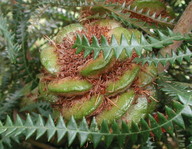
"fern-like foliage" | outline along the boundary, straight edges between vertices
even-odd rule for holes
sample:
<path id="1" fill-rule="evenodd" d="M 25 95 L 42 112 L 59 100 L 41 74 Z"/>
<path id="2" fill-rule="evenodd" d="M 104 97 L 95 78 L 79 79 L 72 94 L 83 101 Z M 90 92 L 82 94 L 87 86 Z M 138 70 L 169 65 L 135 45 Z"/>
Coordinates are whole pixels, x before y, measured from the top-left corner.
<path id="1" fill-rule="evenodd" d="M 148 27 L 150 26 L 146 24 L 146 22 L 140 20 L 135 18 L 130 18 L 130 14 L 132 13 L 126 13 L 126 14 L 122 12 L 118 6 L 116 9 L 116 6 L 101 5 L 102 8 L 107 10 L 108 11 L 108 15 L 113 18 L 117 20 L 118 21 L 120 20 L 124 24 L 129 26 L 133 26 L 137 28 L 141 29 L 150 35 L 151 35 L 150 29 L 151 27 L 152 26 Z"/>
<path id="2" fill-rule="evenodd" d="M 14 35 L 12 34 L 11 33 L 8 28 L 7 24 L 7 20 L 1 15 L 0 16 L 0 30 L 2 33 L 4 37 L 5 43 L 6 41 L 7 52 L 12 63 L 16 63 L 16 57 L 17 53 L 20 49 L 19 45 L 18 44 L 14 42 Z"/>
<path id="3" fill-rule="evenodd" d="M 19 44 L 21 48 L 18 52 L 16 56 L 17 60 L 16 65 L 16 69 L 17 69 L 19 73 L 18 78 L 24 80 L 26 83 L 33 82 L 32 86 L 36 86 L 38 82 L 36 77 L 37 67 L 37 63 L 34 59 L 30 60 L 28 59 L 27 55 L 29 55 L 29 47 L 30 49 L 28 34 L 28 29 L 30 16 L 30 12 L 22 5 L 22 2 L 18 2 L 15 6 L 14 4 L 14 11 L 13 16 L 15 20 L 15 25 L 13 29 L 15 33 L 15 41 Z"/>
<path id="4" fill-rule="evenodd" d="M 166 35 L 159 31 L 157 31 L 159 35 L 159 39 L 149 36 L 148 37 L 147 39 L 142 35 L 139 43 L 133 33 L 132 37 L 130 41 L 127 41 L 127 40 L 123 34 L 120 41 L 120 45 L 114 36 L 112 36 L 110 44 L 104 36 L 101 37 L 101 43 L 99 43 L 99 40 L 95 37 L 92 38 L 92 43 L 89 42 L 86 36 L 81 37 L 80 35 L 77 35 L 77 38 L 73 46 L 73 48 L 77 48 L 77 53 L 78 53 L 84 50 L 84 53 L 85 57 L 91 53 L 94 52 L 94 58 L 98 57 L 99 54 L 102 49 L 102 51 L 105 59 L 106 59 L 112 51 L 113 51 L 117 59 L 119 57 L 123 50 L 125 50 L 128 57 L 129 56 L 130 57 L 131 56 L 133 51 L 135 51 L 140 57 L 144 48 L 147 51 L 152 51 L 152 48 L 162 48 L 165 46 L 172 44 L 174 40 L 182 40 L 186 38 L 183 35 L 174 33 L 169 29 L 168 30 L 168 34 Z"/>
<path id="5" fill-rule="evenodd" d="M 125 13 L 121 13 L 124 11 L 124 12 L 126 11 L 126 16 L 127 15 L 133 14 L 133 17 L 135 14 L 141 17 L 141 18 L 143 17 L 147 19 L 145 20 L 149 19 L 153 21 L 154 22 L 158 23 L 158 25 L 163 25 L 171 27 L 175 26 L 174 25 L 174 19 L 169 19 L 169 17 L 162 17 L 161 14 L 158 16 L 157 17 L 156 13 L 151 12 L 150 9 L 146 12 L 145 13 L 143 9 L 138 9 L 137 6 L 134 6 L 134 7 L 131 5 L 126 6 L 125 3 L 121 5 L 118 3 L 114 3 L 106 5 L 105 6 L 106 8 L 110 7 L 111 12 L 112 12 L 119 16 L 123 18 L 125 18 L 126 17 L 122 17 L 125 15 Z M 145 29 L 141 26 L 142 22 L 141 20 L 137 20 L 138 22 L 134 21 L 137 19 L 133 19 L 129 17 L 125 19 L 125 20 L 129 21 L 128 20 L 135 25 L 139 27 L 141 27 L 141 29 Z M 114 11 L 114 10 L 118 10 L 119 11 Z"/>
<path id="6" fill-rule="evenodd" d="M 171 65 L 175 64 L 176 60 L 180 65 L 182 63 L 184 59 L 189 62 L 190 62 L 192 56 L 192 52 L 188 49 L 186 49 L 186 52 L 179 51 L 177 55 L 175 52 L 171 52 L 173 53 L 171 55 L 167 54 L 165 57 L 160 54 L 157 57 L 155 54 L 147 56 L 144 57 L 144 56 L 137 58 L 134 59 L 135 62 L 144 64 L 146 63 L 150 64 L 148 65 L 155 64 L 157 67 L 159 63 L 163 65 L 164 66 L 168 63 L 172 64 Z"/>
<path id="7" fill-rule="evenodd" d="M 155 144 L 152 140 L 152 137 L 149 137 L 145 144 L 140 147 L 142 149 L 153 149 L 157 148 Z"/>
<path id="8" fill-rule="evenodd" d="M 13 142 L 20 143 L 18 135 L 17 137 L 14 137 L 9 135 L 5 137 L 4 135 L 6 134 L 2 134 L 1 136 L 0 134 L 0 148 L 3 149 L 12 149 L 13 148 L 12 144 Z"/>
<path id="9" fill-rule="evenodd" d="M 183 85 L 180 83 L 167 79 L 165 79 L 161 78 L 158 82 L 158 84 L 161 88 L 161 90 L 165 92 L 167 94 L 172 97 L 179 97 L 177 96 L 181 97 L 177 99 L 181 100 L 179 101 L 185 104 L 186 103 L 190 105 L 191 107 L 192 105 L 192 99 L 190 98 L 192 95 L 192 90 L 187 88 L 189 87 L 185 85 Z"/>
<path id="10" fill-rule="evenodd" d="M 158 23 L 164 25 L 172 27 L 174 26 L 174 19 L 170 20 L 168 17 L 164 18 L 161 16 L 161 13 L 158 17 L 156 14 L 157 13 L 152 13 L 149 9 L 148 11 L 144 13 L 143 10 L 143 9 L 138 10 L 137 7 L 138 6 L 133 7 L 130 5 L 127 7 L 123 9 L 126 10 L 129 12 L 134 13 L 142 17 L 145 17 L 150 19 L 153 20 L 153 21 Z"/>
<path id="11" fill-rule="evenodd" d="M 42 1 L 37 1 L 39 6 L 43 5 L 58 6 L 63 6 L 67 7 L 65 6 L 75 7 L 94 6 L 94 2 L 90 2 L 86 0 L 40 0 Z"/>
<path id="12" fill-rule="evenodd" d="M 26 106 L 20 109 L 21 112 L 27 111 L 31 111 L 29 112 L 37 110 L 37 112 L 43 116 L 48 117 L 51 113 L 52 115 L 52 111 L 51 104 L 49 102 L 43 101 L 38 101 L 40 102 L 36 102 L 32 104 Z M 37 116 L 37 114 L 35 113 L 32 114 L 35 116 Z"/>
<path id="13" fill-rule="evenodd" d="M 6 118 L 6 114 L 7 115 L 17 106 L 19 102 L 18 103 L 18 98 L 14 99 L 9 100 L 11 99 L 6 100 L 2 100 L 0 103 L 1 108 L 0 113 L 0 120 L 2 120 Z"/>
<path id="14" fill-rule="evenodd" d="M 180 129 L 176 127 L 178 129 L 175 129 L 176 137 L 178 144 L 179 148 L 184 149 L 185 147 L 185 142 L 186 140 L 184 134 L 184 130 L 182 129 Z"/>
<path id="15" fill-rule="evenodd" d="M 11 84 L 12 80 L 12 76 L 10 72 L 11 71 L 5 71 L 7 72 L 0 71 L 1 73 L 2 78 L 1 76 L 0 92 L 0 99 L 2 100 L 4 96 L 4 94 L 7 92 L 5 91 L 9 89 L 9 84 Z"/>
<path id="16" fill-rule="evenodd" d="M 30 138 L 33 135 L 35 135 L 37 140 L 46 133 L 48 142 L 52 139 L 56 133 L 58 143 L 65 135 L 67 132 L 68 140 L 68 144 L 71 145 L 74 141 L 77 135 L 79 136 L 80 145 L 83 146 L 85 142 L 90 138 L 93 143 L 95 148 L 101 141 L 104 141 L 108 147 L 114 139 L 114 138 L 118 139 L 119 145 L 123 145 L 122 144 L 128 136 L 133 145 L 140 137 L 146 141 L 147 141 L 151 131 L 159 140 L 162 134 L 161 128 L 164 128 L 169 134 L 173 135 L 173 123 L 177 124 L 178 126 L 185 127 L 182 116 L 183 114 L 192 117 L 192 112 L 188 104 L 183 105 L 177 102 L 173 102 L 173 111 L 170 107 L 166 107 L 167 118 L 162 114 L 158 112 L 158 121 L 155 120 L 153 116 L 149 115 L 149 119 L 150 123 L 143 119 L 137 124 L 133 122 L 131 126 L 129 126 L 123 122 L 121 127 L 115 122 L 109 127 L 105 120 L 100 127 L 100 129 L 96 122 L 94 118 L 91 123 L 89 127 L 85 119 L 84 119 L 79 123 L 76 122 L 72 116 L 70 121 L 66 124 L 61 116 L 59 118 L 56 124 L 54 123 L 53 119 L 50 115 L 48 119 L 45 123 L 41 115 L 39 117 L 36 123 L 33 122 L 31 117 L 28 113 L 26 120 L 24 122 L 18 114 L 15 122 L 12 121 L 8 115 L 5 124 L 0 123 L 0 134 L 5 132 L 5 136 L 12 134 L 12 135 L 17 136 L 21 134 L 25 135 L 26 139 Z"/>
<path id="17" fill-rule="evenodd" d="M 19 99 L 27 93 L 29 93 L 30 89 L 30 85 L 26 85 L 25 87 L 19 90 L 17 90 L 13 93 L 11 95 L 11 93 L 4 99 L 6 100 L 1 100 L 0 103 L 1 110 L 0 111 L 0 120 L 4 120 L 6 118 L 6 114 L 7 115 L 15 108 L 16 108 L 19 103 Z"/>

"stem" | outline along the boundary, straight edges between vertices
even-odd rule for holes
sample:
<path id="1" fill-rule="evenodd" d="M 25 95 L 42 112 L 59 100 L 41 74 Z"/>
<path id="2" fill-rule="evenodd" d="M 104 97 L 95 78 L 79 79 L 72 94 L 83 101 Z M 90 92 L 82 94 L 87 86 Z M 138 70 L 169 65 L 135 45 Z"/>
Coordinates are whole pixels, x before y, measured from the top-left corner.
<path id="1" fill-rule="evenodd" d="M 185 34 L 191 31 L 192 29 L 192 1 L 191 1 L 183 13 L 179 20 L 175 26 L 173 30 L 173 32 L 178 33 Z M 183 41 L 174 41 L 174 43 L 164 48 L 159 52 L 164 56 L 167 54 L 171 55 L 171 51 L 176 51 L 178 47 L 180 47 Z M 161 73 L 165 70 L 168 69 L 169 65 L 168 63 L 164 68 L 161 64 L 158 67 L 158 72 Z"/>

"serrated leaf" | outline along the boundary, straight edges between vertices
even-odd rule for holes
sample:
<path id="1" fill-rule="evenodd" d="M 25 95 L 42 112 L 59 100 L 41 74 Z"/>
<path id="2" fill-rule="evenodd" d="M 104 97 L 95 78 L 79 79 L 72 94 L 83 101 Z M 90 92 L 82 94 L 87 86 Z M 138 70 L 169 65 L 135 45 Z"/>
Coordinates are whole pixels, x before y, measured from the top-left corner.
<path id="1" fill-rule="evenodd" d="M 11 120 L 9 116 L 8 115 L 6 121 L 5 126 L 9 126 L 9 130 L 8 128 L 5 135 L 6 135 L 6 136 L 10 134 L 16 130 L 16 126 L 15 128 L 13 127 L 11 126 L 13 126 L 13 122 Z"/>
<path id="2" fill-rule="evenodd" d="M 45 135 L 46 129 L 44 126 L 44 122 L 41 116 L 39 114 L 38 119 L 36 123 L 36 126 L 38 126 L 38 128 L 36 132 L 36 140 L 40 138 L 42 136 L 43 136 L 44 133 Z"/>
<path id="3" fill-rule="evenodd" d="M 140 138 L 142 139 L 142 142 L 146 142 L 149 137 L 150 133 L 149 131 L 145 131 L 145 130 L 149 130 L 149 127 L 146 121 L 142 118 L 140 121 L 140 123 L 139 123 L 141 127 L 141 130 L 144 131 L 144 132 L 140 134 Z"/>
<path id="4" fill-rule="evenodd" d="M 47 128 L 47 132 L 48 140 L 49 142 L 50 140 L 54 135 L 56 131 L 55 129 L 51 129 L 55 127 L 53 120 L 49 114 L 49 116 L 48 120 L 45 126 Z"/>
<path id="5" fill-rule="evenodd" d="M 182 111 L 182 114 L 187 116 L 191 118 L 192 116 L 192 111 L 190 106 L 188 105 L 186 105 Z"/>
<path id="6" fill-rule="evenodd" d="M 171 55 L 166 54 L 168 55 L 164 56 L 160 55 L 162 54 L 158 54 L 156 57 L 153 53 L 153 55 L 148 55 L 144 57 L 145 56 L 138 57 L 140 58 L 135 58 L 134 60 L 135 62 L 144 64 L 147 63 L 151 65 L 151 64 L 155 64 L 156 66 L 160 63 L 164 66 L 168 64 L 169 62 L 172 66 L 175 62 L 176 61 L 180 63 L 180 65 L 183 61 L 183 58 L 184 60 L 187 56 L 187 59 L 185 60 L 189 60 L 190 63 L 190 57 L 192 57 L 192 52 L 189 52 L 187 48 L 188 53 L 187 51 L 186 53 L 180 51 L 180 52 L 181 53 L 177 54 L 174 52 L 173 51 Z"/>
<path id="7" fill-rule="evenodd" d="M 101 129 L 100 132 L 102 133 L 106 133 L 110 134 L 107 122 L 105 121 L 103 121 L 101 125 Z M 115 136 L 111 135 L 106 135 L 105 138 L 105 142 L 107 147 L 109 147 L 112 141 L 113 141 L 113 137 Z"/>
<path id="8" fill-rule="evenodd" d="M 150 115 L 149 116 L 149 117 L 151 128 L 155 128 L 151 131 L 154 133 L 155 137 L 157 137 L 158 140 L 162 139 L 161 138 L 162 132 L 160 128 L 160 127 L 155 119 Z"/>
<path id="9" fill-rule="evenodd" d="M 161 44 L 160 40 L 156 39 L 153 37 L 149 36 L 150 41 L 153 45 L 154 48 L 163 48 L 164 47 L 162 43 Z"/>
<path id="10" fill-rule="evenodd" d="M 138 125 L 134 122 L 132 122 L 130 131 L 133 133 L 131 137 L 129 138 L 132 144 L 133 144 L 137 141 L 138 137 L 138 134 L 136 133 L 134 135 L 134 132 L 140 132 L 139 131 Z"/>
<path id="11" fill-rule="evenodd" d="M 137 43 L 139 42 L 137 41 L 134 34 L 133 33 L 132 37 L 130 41 L 126 41 L 128 40 L 124 38 L 124 35 L 122 35 L 121 41 L 122 42 L 118 43 L 114 36 L 112 36 L 110 44 L 108 42 L 106 38 L 107 37 L 101 36 L 101 43 L 99 43 L 99 40 L 95 37 L 91 38 L 93 39 L 93 44 L 90 44 L 90 42 L 86 36 L 80 37 L 80 35 L 77 35 L 77 38 L 73 46 L 75 48 L 77 48 L 77 53 L 82 52 L 80 51 L 84 50 L 84 55 L 86 56 L 92 52 L 90 51 L 94 51 L 94 58 L 96 58 L 99 54 L 102 49 L 103 54 L 105 59 L 107 59 L 110 53 L 114 51 L 116 58 L 120 58 L 119 57 L 124 49 L 126 49 L 126 54 L 129 56 L 131 56 L 134 49 L 138 55 L 141 55 L 143 49 L 147 51 L 151 51 L 153 47 L 154 48 L 162 48 L 170 44 L 175 40 L 183 40 L 184 38 L 184 36 L 179 34 L 172 34 L 174 33 L 167 31 L 171 34 L 166 35 L 159 31 L 158 30 L 160 38 L 161 39 L 157 39 L 153 37 L 149 36 L 148 37 L 149 41 L 146 40 L 144 36 L 141 36 L 141 43 Z M 164 63 L 164 61 L 160 61 L 163 63 Z"/>
<path id="12" fill-rule="evenodd" d="M 181 115 L 178 115 L 174 112 L 176 111 L 174 111 L 170 108 L 166 106 L 166 112 L 168 116 L 168 119 L 170 119 L 174 118 L 173 122 L 178 125 L 184 129 L 185 129 L 185 125 L 183 119 Z"/>
<path id="13" fill-rule="evenodd" d="M 106 38 L 107 37 L 101 36 L 101 45 L 99 49 L 94 48 L 96 49 L 94 50 L 99 50 L 100 52 L 100 49 L 103 50 L 103 55 L 106 60 L 110 54 L 111 50 L 111 49 L 108 48 L 109 46 L 108 42 Z"/>
<path id="14" fill-rule="evenodd" d="M 125 140 L 125 136 L 121 134 L 121 132 L 118 124 L 114 121 L 112 124 L 112 125 L 113 134 L 117 134 L 119 135 L 115 138 L 118 140 L 118 144 L 121 146 L 123 146 L 123 144 Z"/>
<path id="15" fill-rule="evenodd" d="M 89 131 L 87 123 L 85 118 L 84 117 L 79 126 L 79 131 L 80 129 L 79 134 L 80 146 L 82 147 L 85 143 L 87 140 L 89 135 Z"/>
<path id="16" fill-rule="evenodd" d="M 95 149 L 97 147 L 101 139 L 102 135 L 98 133 L 93 133 L 92 135 L 92 139 L 94 147 Z M 95 117 L 94 117 L 92 121 L 90 126 L 90 130 L 93 132 L 98 132 L 99 130 Z"/>
<path id="17" fill-rule="evenodd" d="M 166 131 L 167 132 L 172 135 L 173 135 L 173 126 L 172 122 L 166 122 L 168 121 L 163 114 L 162 114 L 158 112 L 158 120 L 160 124 L 166 123 L 163 127 Z"/>
<path id="18" fill-rule="evenodd" d="M 33 126 L 33 123 L 30 115 L 28 114 L 27 113 L 27 118 L 24 125 L 27 126 L 29 126 L 28 128 L 27 129 L 25 135 L 26 135 L 26 139 L 30 138 L 35 132 L 37 130 L 35 128 L 31 127 L 30 126 Z"/>
<path id="19" fill-rule="evenodd" d="M 57 142 L 60 142 L 63 137 L 65 136 L 66 132 L 66 127 L 62 116 L 60 115 L 56 126 L 57 130 Z"/>
<path id="20" fill-rule="evenodd" d="M 75 120 L 73 116 L 68 123 L 67 128 L 69 129 L 68 134 L 68 145 L 70 146 L 73 142 L 77 134 L 77 131 L 74 130 L 77 130 L 77 125 Z"/>
<path id="21" fill-rule="evenodd" d="M 23 128 L 22 129 L 23 123 L 20 117 L 17 115 L 15 124 L 13 124 L 19 127 L 21 127 L 20 129 L 18 129 L 14 132 L 15 136 L 17 136 L 21 134 L 25 129 L 26 128 Z"/>

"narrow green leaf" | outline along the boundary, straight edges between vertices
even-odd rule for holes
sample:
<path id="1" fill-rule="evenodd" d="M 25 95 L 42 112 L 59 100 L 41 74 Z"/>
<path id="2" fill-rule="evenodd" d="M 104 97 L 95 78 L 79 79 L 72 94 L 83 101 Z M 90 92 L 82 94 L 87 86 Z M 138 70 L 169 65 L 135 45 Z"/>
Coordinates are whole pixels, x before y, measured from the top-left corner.
<path id="1" fill-rule="evenodd" d="M 38 117 L 38 119 L 35 125 L 36 126 L 38 126 L 36 133 L 36 140 L 40 138 L 46 131 L 47 130 L 45 126 L 44 127 L 44 122 L 40 114 Z"/>
<path id="2" fill-rule="evenodd" d="M 76 136 L 77 132 L 77 125 L 75 120 L 73 116 L 68 123 L 67 128 L 70 130 L 66 133 L 68 133 L 68 145 L 70 146 L 73 142 Z"/>
<path id="3" fill-rule="evenodd" d="M 7 136 L 13 132 L 18 128 L 14 127 L 13 128 L 13 123 L 10 117 L 8 115 L 6 121 L 5 126 L 9 126 L 9 128 L 7 130 L 5 135 Z"/>
<path id="4" fill-rule="evenodd" d="M 84 48 L 76 45 L 78 45 L 82 43 L 82 40 L 80 35 L 78 34 L 77 33 L 77 38 L 75 42 L 75 43 L 72 48 L 77 48 L 77 49 L 76 53 L 79 54 L 83 49 Z"/>
<path id="5" fill-rule="evenodd" d="M 139 130 L 138 125 L 134 122 L 132 122 L 131 127 L 131 129 L 130 129 L 132 133 L 131 137 L 130 135 L 130 140 L 131 144 L 135 144 L 135 142 L 136 142 L 138 138 L 138 134 L 134 133 L 135 132 L 139 132 Z"/>
<path id="6" fill-rule="evenodd" d="M 119 124 L 115 123 L 117 122 L 115 120 L 112 124 L 113 135 L 114 134 L 118 134 L 118 136 L 116 138 L 118 141 L 119 146 L 122 147 L 124 143 L 125 139 L 125 136 L 121 134 L 120 127 L 119 129 Z"/>
<path id="7" fill-rule="evenodd" d="M 45 126 L 47 129 L 47 131 L 48 141 L 52 140 L 51 139 L 54 135 L 56 131 L 56 129 L 54 129 L 55 127 L 53 120 L 49 114 L 48 120 Z"/>
<path id="8" fill-rule="evenodd" d="M 192 106 L 192 93 L 187 92 L 186 94 L 186 92 L 182 94 L 178 94 L 179 99 L 183 104 L 187 104 Z"/>
<path id="9" fill-rule="evenodd" d="M 95 117 L 94 117 L 91 122 L 90 129 L 91 131 L 96 132 L 99 130 Z"/>
<path id="10" fill-rule="evenodd" d="M 113 140 L 113 137 L 115 136 L 111 135 L 110 134 L 107 122 L 105 121 L 103 121 L 101 125 L 101 130 L 100 131 L 101 133 L 105 133 L 109 135 L 105 135 L 105 142 L 107 147 L 109 147 Z"/>
<path id="11" fill-rule="evenodd" d="M 109 46 L 108 42 L 106 38 L 107 37 L 101 36 L 101 48 L 103 51 L 104 58 L 107 59 L 109 56 L 111 51 L 112 50 L 108 48 Z M 99 50 L 100 50 L 100 49 L 99 48 Z"/>
<path id="12" fill-rule="evenodd" d="M 92 141 L 95 149 L 97 147 L 101 139 L 102 135 L 98 133 L 92 133 Z M 93 132 L 98 132 L 99 130 L 95 117 L 94 117 L 92 121 L 90 126 L 90 130 Z"/>
<path id="13" fill-rule="evenodd" d="M 146 142 L 148 140 L 150 133 L 150 131 L 145 131 L 145 130 L 149 130 L 149 127 L 146 121 L 142 118 L 143 119 L 141 119 L 139 124 L 141 125 L 141 130 L 144 131 L 146 132 L 144 132 L 140 134 L 140 139 L 141 137 L 142 142 Z"/>
<path id="14" fill-rule="evenodd" d="M 96 47 L 99 48 L 100 46 L 98 41 L 96 37 L 94 35 L 92 39 L 92 44 L 91 45 L 92 47 Z M 99 55 L 101 48 L 100 50 L 96 50 L 96 49 L 97 48 L 93 49 L 94 53 L 94 59 L 96 59 Z"/>
<path id="15" fill-rule="evenodd" d="M 113 48 L 115 56 L 117 59 L 120 55 L 123 49 L 124 48 L 117 48 L 119 45 L 114 35 L 112 35 L 111 42 L 111 46 L 115 48 Z"/>
<path id="16" fill-rule="evenodd" d="M 63 117 L 60 115 L 56 126 L 57 130 L 57 142 L 60 142 L 63 137 L 65 136 L 67 129 L 64 122 Z"/>
<path id="17" fill-rule="evenodd" d="M 156 48 L 163 48 L 164 47 L 160 41 L 150 36 L 148 36 L 151 42 L 152 44 L 153 42 L 153 47 Z"/>
<path id="18" fill-rule="evenodd" d="M 152 51 L 152 48 L 148 42 L 143 35 L 141 35 L 141 39 L 140 43 L 143 45 L 145 45 L 145 49 L 149 51 Z"/>
<path id="19" fill-rule="evenodd" d="M 2 122 L 0 120 L 0 134 L 1 134 L 7 130 L 7 128 L 4 128 Z"/>
<path id="20" fill-rule="evenodd" d="M 16 121 L 14 125 L 20 127 L 20 128 L 17 128 L 17 130 L 14 132 L 14 136 L 17 136 L 20 135 L 21 133 L 24 132 L 25 128 L 23 127 L 23 123 L 21 119 L 18 115 L 16 116 Z M 22 128 L 23 127 L 23 128 Z"/>
<path id="21" fill-rule="evenodd" d="M 191 118 L 192 116 L 192 111 L 190 106 L 189 105 L 185 105 L 184 109 L 182 110 L 182 114 Z"/>
<path id="22" fill-rule="evenodd" d="M 121 129 L 122 133 L 129 133 L 130 132 L 129 129 L 128 125 L 123 121 L 122 124 L 122 129 L 121 127 L 122 131 Z"/>
<path id="23" fill-rule="evenodd" d="M 173 135 L 173 125 L 171 121 L 168 122 L 168 121 L 163 114 L 162 114 L 158 112 L 158 120 L 160 124 L 164 124 L 163 127 L 166 131 L 167 132 L 172 135 Z M 165 125 L 165 123 L 166 123 L 166 124 Z"/>
<path id="24" fill-rule="evenodd" d="M 87 123 L 85 118 L 84 117 L 79 126 L 79 134 L 80 146 L 82 147 L 85 143 L 87 140 L 89 135 L 89 131 Z"/>
<path id="25" fill-rule="evenodd" d="M 32 136 L 36 130 L 34 127 L 31 126 L 34 126 L 33 122 L 30 115 L 28 114 L 27 113 L 27 118 L 24 125 L 28 128 L 27 129 L 27 130 L 25 134 L 26 135 L 26 139 L 30 138 Z M 29 127 L 27 127 L 27 126 L 28 126 Z"/>
<path id="26" fill-rule="evenodd" d="M 82 40 L 82 45 L 84 45 L 86 47 L 90 47 L 89 41 L 88 40 L 86 36 L 84 34 Z M 86 57 L 91 53 L 92 49 L 86 49 L 85 47 L 84 52 L 84 57 Z"/>
<path id="27" fill-rule="evenodd" d="M 142 48 L 138 42 L 137 39 L 134 34 L 132 34 L 131 39 L 131 46 L 135 48 L 134 49 L 139 56 L 141 55 L 142 49 Z"/>
<path id="28" fill-rule="evenodd" d="M 172 66 L 175 62 L 176 61 L 180 63 L 180 64 L 182 63 L 184 58 L 187 57 L 186 61 L 187 60 L 189 60 L 188 63 L 189 61 L 190 63 L 190 59 L 192 56 L 192 52 L 188 51 L 190 52 L 185 52 L 185 53 L 180 51 L 179 54 L 177 54 L 174 52 L 173 51 L 171 55 L 167 54 L 166 56 L 162 56 L 161 53 L 157 53 L 159 54 L 157 56 L 153 54 L 152 56 L 151 54 L 144 57 L 145 56 L 138 57 L 140 58 L 135 58 L 134 60 L 135 62 L 144 64 L 146 63 L 150 64 L 154 63 L 156 66 L 160 63 L 164 66 L 168 63 L 170 63 Z"/>
<path id="29" fill-rule="evenodd" d="M 159 141 L 161 139 L 162 131 L 160 127 L 154 118 L 150 115 L 149 116 L 149 117 L 151 128 L 156 128 L 152 130 L 154 131 L 153 132 L 155 136 L 155 138 L 156 136 Z"/>
<path id="30" fill-rule="evenodd" d="M 180 103 L 176 101 L 174 101 L 173 104 L 174 112 L 175 110 L 177 114 L 178 113 L 182 111 L 184 107 L 185 106 Z"/>
<path id="31" fill-rule="evenodd" d="M 177 114 L 170 108 L 166 106 L 165 108 L 166 110 L 166 114 L 168 115 L 168 119 L 170 119 L 174 118 L 173 122 L 180 126 L 180 127 L 185 128 L 184 122 L 182 116 Z"/>
<path id="32" fill-rule="evenodd" d="M 185 124 L 183 119 L 181 115 L 177 115 L 174 119 L 173 122 L 180 126 L 181 128 L 185 129 Z"/>

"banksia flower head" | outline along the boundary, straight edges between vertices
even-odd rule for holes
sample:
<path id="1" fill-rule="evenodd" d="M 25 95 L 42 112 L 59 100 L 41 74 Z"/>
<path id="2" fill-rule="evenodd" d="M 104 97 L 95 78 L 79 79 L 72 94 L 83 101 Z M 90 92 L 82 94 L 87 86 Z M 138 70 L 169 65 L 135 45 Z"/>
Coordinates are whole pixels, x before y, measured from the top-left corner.
<path id="1" fill-rule="evenodd" d="M 134 63 L 133 60 L 138 55 L 134 52 L 129 59 L 124 51 L 117 60 L 113 52 L 111 52 L 106 60 L 101 52 L 95 60 L 92 53 L 85 58 L 83 52 L 76 54 L 76 49 L 72 48 L 73 45 L 76 39 L 76 34 L 85 35 L 90 42 L 92 42 L 92 37 L 95 36 L 100 40 L 101 35 L 105 36 L 109 42 L 113 34 L 119 43 L 122 32 L 129 41 L 131 38 L 132 34 L 134 34 L 139 42 L 141 34 L 138 30 L 124 28 L 117 22 L 113 20 L 99 20 L 83 26 L 79 24 L 73 24 L 65 27 L 57 36 L 54 44 L 49 45 L 41 51 L 41 61 L 45 69 L 42 75 L 39 87 L 41 95 L 42 94 L 48 95 L 52 102 L 53 108 L 55 109 L 55 113 L 61 113 L 65 119 L 69 120 L 72 114 L 76 120 L 85 117 L 89 119 L 95 116 L 98 123 L 100 123 L 105 119 L 110 122 L 119 119 L 124 115 L 123 119 L 130 121 L 130 116 L 134 114 L 134 107 L 141 103 L 137 102 L 142 99 L 142 109 L 136 109 L 143 111 L 142 115 L 146 114 L 151 100 L 151 96 L 154 96 L 155 89 L 150 85 L 156 76 L 156 70 L 154 67 L 142 66 Z M 129 113 L 129 109 L 132 109 Z"/>
<path id="2" fill-rule="evenodd" d="M 39 94 L 46 100 L 50 101 L 53 108 L 55 118 L 57 118 L 60 113 L 67 121 L 73 116 L 77 121 L 85 117 L 88 121 L 95 117 L 98 124 L 101 124 L 103 120 L 107 120 L 110 124 L 114 120 L 118 120 L 122 119 L 129 123 L 131 121 L 137 122 L 148 113 L 155 109 L 156 102 L 155 88 L 153 84 L 157 75 L 157 71 L 155 66 L 142 65 L 134 63 L 134 59 L 139 55 L 133 50 L 132 54 L 128 54 L 123 50 L 120 54 L 118 59 L 115 58 L 116 54 L 112 49 L 105 60 L 104 53 L 97 49 L 99 42 L 106 43 L 120 44 L 123 38 L 130 42 L 132 38 L 138 43 L 140 44 L 142 32 L 134 28 L 126 29 L 121 23 L 107 17 L 103 19 L 92 19 L 83 21 L 79 24 L 72 24 L 65 27 L 58 33 L 54 40 L 41 50 L 41 61 L 43 68 L 40 78 L 39 89 Z M 97 6 L 90 8 L 84 8 L 81 15 L 85 18 L 87 14 L 99 13 L 106 13 L 107 11 Z M 92 51 L 88 49 L 84 51 L 78 51 L 78 47 L 75 43 L 79 38 L 83 38 L 84 45 L 93 46 L 97 47 Z M 128 3 L 143 9 L 145 11 L 145 3 L 149 4 L 154 3 L 155 0 L 151 0 L 150 2 L 136 1 L 128 1 Z M 165 9 L 162 2 L 157 1 L 163 5 L 158 4 L 159 8 L 155 11 L 158 16 Z M 106 1 L 106 3 L 113 3 L 113 1 Z"/>

